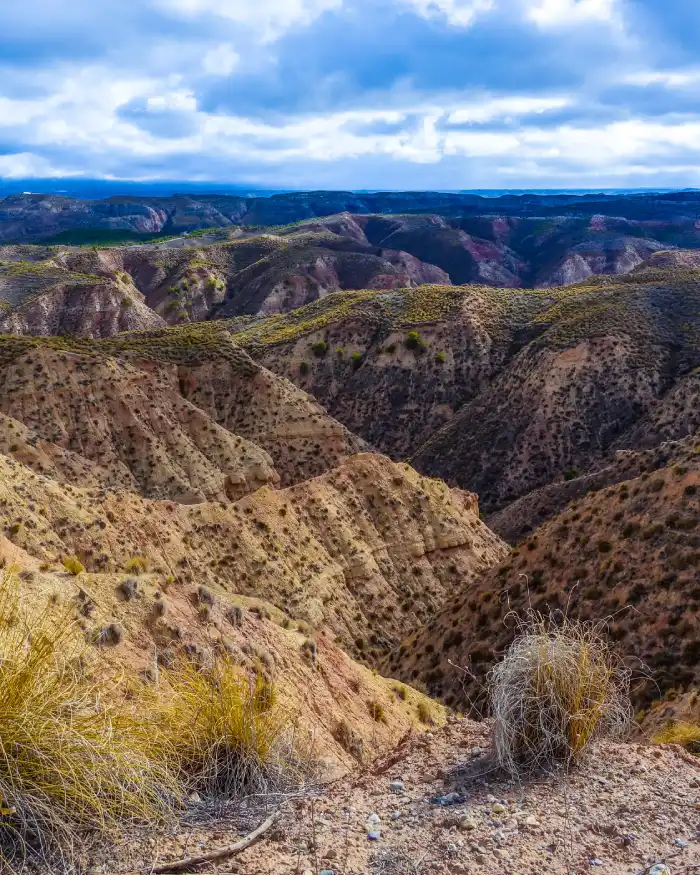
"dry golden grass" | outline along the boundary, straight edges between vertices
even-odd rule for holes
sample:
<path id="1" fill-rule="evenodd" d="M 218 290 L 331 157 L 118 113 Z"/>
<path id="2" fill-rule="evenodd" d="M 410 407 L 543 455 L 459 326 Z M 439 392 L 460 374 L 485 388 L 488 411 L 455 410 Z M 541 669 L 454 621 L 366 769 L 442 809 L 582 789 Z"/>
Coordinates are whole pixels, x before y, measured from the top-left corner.
<path id="1" fill-rule="evenodd" d="M 675 722 L 668 725 L 662 730 L 655 734 L 652 739 L 653 743 L 660 744 L 677 744 L 681 745 L 691 752 L 696 754 L 700 754 L 700 725 L 683 722 Z"/>
<path id="2" fill-rule="evenodd" d="M 518 635 L 500 663 L 492 670 L 489 679 L 491 705 L 494 717 L 494 748 L 499 764 L 513 774 L 542 771 L 549 772 L 570 766 L 582 757 L 598 739 L 623 735 L 631 720 L 631 707 L 629 694 L 630 674 L 606 643 L 601 625 L 580 623 L 563 618 L 546 618 L 538 614 L 531 614 L 521 623 Z"/>
<path id="3" fill-rule="evenodd" d="M 25 608 L 20 601 L 18 584 L 10 574 L 0 575 L 0 871 L 11 871 L 28 857 L 37 856 L 52 871 L 68 870 L 88 839 L 113 834 L 126 824 L 157 823 L 166 817 L 178 800 L 178 785 L 167 768 L 151 757 L 152 739 L 143 717 L 134 710 L 106 703 L 105 687 L 92 677 L 86 665 L 84 644 L 68 618 Z"/>
<path id="4" fill-rule="evenodd" d="M 166 682 L 169 689 L 159 707 L 160 738 L 168 754 L 173 753 L 183 781 L 188 787 L 212 796 L 232 797 L 249 792 L 262 792 L 279 782 L 282 774 L 289 771 L 290 762 L 284 762 L 283 738 L 290 725 L 290 713 L 277 703 L 275 688 L 260 674 L 253 677 L 225 655 L 206 668 L 187 661 L 168 672 Z"/>
<path id="5" fill-rule="evenodd" d="M 61 557 L 61 563 L 66 571 L 75 576 L 77 576 L 85 570 L 83 563 L 75 556 L 66 556 Z"/>

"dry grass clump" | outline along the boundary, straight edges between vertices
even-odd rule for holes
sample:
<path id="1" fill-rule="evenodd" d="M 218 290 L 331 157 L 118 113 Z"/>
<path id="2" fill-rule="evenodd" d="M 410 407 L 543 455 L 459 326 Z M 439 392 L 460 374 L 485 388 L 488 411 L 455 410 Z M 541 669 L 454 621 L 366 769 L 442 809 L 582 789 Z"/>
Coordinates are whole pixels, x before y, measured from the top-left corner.
<path id="1" fill-rule="evenodd" d="M 61 563 L 66 571 L 74 576 L 77 576 L 85 570 L 83 563 L 75 556 L 66 556 L 61 557 Z"/>
<path id="2" fill-rule="evenodd" d="M 653 736 L 652 741 L 656 744 L 678 744 L 682 746 L 692 753 L 700 755 L 700 725 L 683 722 L 671 722 L 660 731 Z"/>
<path id="3" fill-rule="evenodd" d="M 91 677 L 85 663 L 84 643 L 67 618 L 23 608 L 16 581 L 7 574 L 0 576 L 0 871 L 11 871 L 36 855 L 50 871 L 68 870 L 84 848 L 86 839 L 115 834 L 125 824 L 161 822 L 178 799 L 177 783 L 166 768 L 151 757 L 151 741 L 142 717 L 126 708 L 106 705 L 104 686 Z"/>
<path id="4" fill-rule="evenodd" d="M 517 636 L 500 663 L 489 674 L 489 692 L 494 721 L 493 739 L 496 757 L 500 765 L 514 775 L 536 772 L 550 772 L 569 767 L 578 760 L 601 738 L 620 737 L 630 724 L 632 712 L 629 693 L 631 673 L 614 654 L 604 638 L 604 625 L 581 623 L 564 618 L 546 617 L 533 613 L 520 622 Z"/>
<path id="5" fill-rule="evenodd" d="M 160 724 L 167 748 L 174 750 L 183 782 L 189 787 L 211 796 L 231 798 L 245 793 L 264 792 L 288 780 L 294 770 L 292 760 L 285 746 L 285 736 L 290 726 L 290 714 L 277 703 L 275 688 L 262 674 L 252 676 L 226 656 L 222 656 L 207 668 L 185 662 L 167 673 L 167 681 L 171 691 L 161 709 Z"/>

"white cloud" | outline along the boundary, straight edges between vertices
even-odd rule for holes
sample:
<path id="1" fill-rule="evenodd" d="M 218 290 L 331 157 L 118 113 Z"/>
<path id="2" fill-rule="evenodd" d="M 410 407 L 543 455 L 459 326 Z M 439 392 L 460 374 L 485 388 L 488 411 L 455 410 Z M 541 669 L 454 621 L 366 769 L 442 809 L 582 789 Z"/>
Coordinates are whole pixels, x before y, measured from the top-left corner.
<path id="1" fill-rule="evenodd" d="M 157 112 L 161 111 L 182 112 L 194 112 L 197 108 L 197 101 L 191 91 L 185 90 L 171 91 L 149 96 L 146 100 L 146 106 L 148 110 Z"/>
<path id="2" fill-rule="evenodd" d="M 495 7 L 496 0 L 400 0 L 403 4 L 411 6 L 418 14 L 426 18 L 437 17 L 444 17 L 452 25 L 458 27 L 469 27 L 478 15 L 490 11 Z"/>
<path id="3" fill-rule="evenodd" d="M 40 85 L 49 89 L 45 97 L 0 98 L 0 131 L 4 145 L 17 143 L 16 154 L 0 155 L 0 176 L 23 178 L 69 175 L 127 175 L 172 178 L 186 172 L 188 176 L 234 177 L 242 166 L 258 166 L 260 174 L 278 172 L 272 168 L 298 166 L 321 178 L 324 169 L 359 159 L 368 162 L 383 160 L 405 167 L 406 179 L 417 178 L 411 166 L 463 160 L 465 177 L 453 184 L 462 188 L 475 184 L 474 173 L 488 185 L 498 185 L 498 179 L 575 179 L 574 166 L 585 179 L 621 179 L 631 172 L 642 177 L 676 171 L 695 181 L 700 171 L 700 117 L 668 115 L 663 121 L 638 118 L 598 125 L 590 124 L 544 125 L 538 115 L 575 105 L 573 95 L 512 95 L 457 99 L 454 95 L 415 100 L 407 97 L 393 109 L 363 109 L 301 115 L 274 121 L 262 121 L 240 115 L 204 111 L 178 74 L 161 77 L 117 77 L 111 68 L 97 66 L 40 79 Z M 142 107 L 163 120 L 164 128 L 145 126 L 141 115 L 122 112 L 124 106 Z M 509 120 L 518 122 L 505 130 L 468 129 L 470 124 L 484 126 Z M 168 127 L 170 117 L 187 119 L 187 125 Z M 450 129 L 449 125 L 464 125 L 466 129 Z"/>
<path id="4" fill-rule="evenodd" d="M 618 0 L 538 0 L 534 2 L 530 0 L 524 0 L 528 8 L 528 17 L 540 27 L 572 26 L 588 20 L 609 22 L 613 21 L 617 12 L 617 6 Z"/>
<path id="5" fill-rule="evenodd" d="M 309 24 L 327 10 L 340 8 L 344 0 L 150 0 L 158 8 L 174 15 L 188 17 L 198 17 L 217 16 L 254 29 L 262 40 L 270 40 L 276 38 L 293 26 Z"/>
<path id="6" fill-rule="evenodd" d="M 670 88 L 682 88 L 700 82 L 700 67 L 680 70 L 664 71 L 646 70 L 628 74 L 621 80 L 627 84 L 636 85 L 642 87 L 658 84 L 666 86 Z"/>
<path id="7" fill-rule="evenodd" d="M 202 68 L 206 74 L 218 76 L 229 76 L 236 68 L 240 61 L 240 56 L 229 44 L 223 43 L 207 51 L 202 61 Z"/>
<path id="8" fill-rule="evenodd" d="M 0 155 L 0 177 L 11 179 L 54 178 L 79 175 L 76 173 L 70 173 L 60 168 L 56 167 L 49 161 L 41 156 L 28 152 L 23 152 L 7 155 Z"/>
<path id="9" fill-rule="evenodd" d="M 483 123 L 497 119 L 510 119 L 532 114 L 537 114 L 566 107 L 572 102 L 568 97 L 536 97 L 516 96 L 512 97 L 497 98 L 462 107 L 450 113 L 447 120 L 452 124 Z"/>

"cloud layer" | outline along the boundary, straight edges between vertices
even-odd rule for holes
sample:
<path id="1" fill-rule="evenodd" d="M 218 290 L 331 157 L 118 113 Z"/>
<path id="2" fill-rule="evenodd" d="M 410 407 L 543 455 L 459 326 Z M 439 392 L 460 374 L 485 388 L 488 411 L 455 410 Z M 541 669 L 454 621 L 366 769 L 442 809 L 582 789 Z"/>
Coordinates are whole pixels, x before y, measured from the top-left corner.
<path id="1" fill-rule="evenodd" d="M 693 0 L 490 0 L 132 0 L 127 4 L 113 0 L 25 0 L 4 11 L 0 40 L 0 176 L 204 180 L 273 187 L 418 188 L 700 186 L 700 41 L 700 6 Z"/>

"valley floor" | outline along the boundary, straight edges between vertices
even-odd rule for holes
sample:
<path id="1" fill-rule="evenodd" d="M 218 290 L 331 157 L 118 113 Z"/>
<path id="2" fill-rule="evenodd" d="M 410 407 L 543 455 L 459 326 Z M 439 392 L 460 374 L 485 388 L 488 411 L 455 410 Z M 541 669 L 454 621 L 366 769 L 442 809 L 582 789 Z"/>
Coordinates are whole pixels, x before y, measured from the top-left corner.
<path id="1" fill-rule="evenodd" d="M 339 873 L 343 875 L 414 875 L 421 872 L 436 875 L 561 875 L 598 871 L 607 875 L 648 875 L 656 864 L 667 864 L 653 874 L 696 875 L 700 872 L 700 762 L 677 746 L 650 747 L 642 744 L 605 744 L 567 777 L 545 778 L 520 784 L 493 770 L 488 755 L 489 725 L 456 718 L 442 729 L 405 738 L 394 751 L 365 770 L 331 784 L 316 794 L 289 797 L 282 803 L 282 817 L 259 844 L 207 871 L 250 875 Z M 172 836 L 156 838 L 154 834 L 120 848 L 110 862 L 93 867 L 92 873 L 148 871 L 153 863 L 199 854 L 229 845 L 269 816 L 270 809 L 255 806 L 208 825 L 201 816 Z"/>

